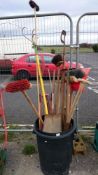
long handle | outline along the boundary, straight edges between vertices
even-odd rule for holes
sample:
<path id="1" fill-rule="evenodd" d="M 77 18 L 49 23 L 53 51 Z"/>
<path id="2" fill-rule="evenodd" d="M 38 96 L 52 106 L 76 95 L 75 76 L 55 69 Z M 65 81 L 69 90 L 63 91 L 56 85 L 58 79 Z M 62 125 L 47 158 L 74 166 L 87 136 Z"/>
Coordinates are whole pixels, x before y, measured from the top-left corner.
<path id="1" fill-rule="evenodd" d="M 88 81 L 83 79 L 79 79 L 80 83 L 80 86 L 76 95 L 74 99 L 73 101 L 72 99 L 71 105 L 71 109 L 69 113 L 69 117 L 67 119 L 66 123 L 70 123 L 71 119 L 72 118 L 77 105 L 79 101 L 81 95 L 84 87 L 86 86 L 84 85 L 90 84 L 92 83 Z M 72 96 L 71 98 L 73 98 Z"/>
<path id="2" fill-rule="evenodd" d="M 24 91 L 22 91 L 23 95 L 24 95 L 28 102 L 31 106 L 33 110 L 38 117 L 43 124 L 43 121 L 38 112 L 35 106 L 32 102 L 30 98 L 26 92 Z"/>
<path id="3" fill-rule="evenodd" d="M 65 107 L 65 72 L 63 72 L 61 79 L 61 110 L 62 124 L 62 129 L 64 129 L 64 124 L 66 119 L 64 105 Z"/>
<path id="4" fill-rule="evenodd" d="M 5 137 L 4 141 L 3 148 L 6 149 L 8 144 L 8 133 L 6 123 L 6 119 L 4 109 L 3 96 L 3 92 L 4 91 L 0 90 L 0 104 L 2 108 L 3 112 L 2 117 L 3 121 L 4 133 Z"/>
<path id="5" fill-rule="evenodd" d="M 40 68 L 40 64 L 39 60 L 38 55 L 36 55 L 36 59 L 37 63 L 39 76 L 41 88 L 42 92 L 43 100 L 45 108 L 45 114 L 48 114 L 48 110 L 46 96 L 45 95 L 46 93 L 45 92 L 44 83 L 42 77 L 41 69 Z"/>
<path id="6" fill-rule="evenodd" d="M 78 103 L 80 97 L 82 93 L 82 91 L 85 86 L 85 85 L 90 84 L 91 84 L 91 82 L 87 80 L 81 79 L 81 78 L 77 80 L 80 81 L 80 86 L 75 98 L 72 105 L 69 116 L 71 117 L 68 119 L 71 119 L 75 109 Z"/>
<path id="7" fill-rule="evenodd" d="M 67 76 L 66 89 L 66 121 L 67 121 L 69 117 L 70 105 L 70 93 L 71 91 L 69 82 L 69 78 Z"/>
<path id="8" fill-rule="evenodd" d="M 62 102 L 61 106 L 62 104 L 61 109 L 62 123 L 62 130 L 64 128 L 65 118 L 67 116 L 64 116 L 64 107 L 65 103 L 64 105 L 65 101 L 65 72 L 63 72 L 61 80 L 62 85 L 61 83 L 61 87 L 62 95 L 61 93 L 62 97 Z M 65 43 L 66 31 L 64 30 L 62 30 L 61 35 L 61 39 L 60 37 L 62 44 L 63 42 L 64 47 L 63 52 L 63 70 L 65 67 Z"/>
<path id="9" fill-rule="evenodd" d="M 52 88 L 52 92 L 51 96 L 52 100 L 52 110 L 54 113 L 54 98 L 55 86 L 55 73 L 56 73 L 54 69 L 53 75 Z"/>
<path id="10" fill-rule="evenodd" d="M 85 84 L 81 83 L 78 91 L 74 99 L 71 109 L 69 114 L 69 118 L 67 119 L 67 123 L 70 123 L 72 117 L 74 112 L 79 100 L 82 93 L 82 91 L 84 87 Z"/>
<path id="11" fill-rule="evenodd" d="M 29 3 L 32 9 L 33 8 L 34 9 L 35 21 L 35 38 L 36 42 L 35 40 L 35 46 L 36 60 L 38 71 L 40 82 L 42 94 L 44 103 L 45 110 L 45 114 L 48 114 L 47 100 L 46 99 L 45 93 L 44 82 L 43 82 L 41 70 L 40 65 L 39 59 L 37 51 L 37 35 L 36 37 L 37 33 L 37 28 L 36 15 L 36 11 L 39 11 L 39 7 L 34 1 L 30 0 Z"/>
<path id="12" fill-rule="evenodd" d="M 56 107 L 55 111 L 56 109 L 56 114 L 60 113 L 59 112 L 60 104 L 60 70 L 58 69 L 57 82 L 56 96 L 56 100 L 55 98 L 56 102 L 56 106 L 54 107 Z"/>
<path id="13" fill-rule="evenodd" d="M 38 101 L 38 108 L 39 118 L 39 122 L 38 120 L 39 124 L 39 128 L 41 131 L 42 127 L 42 123 L 40 119 L 42 119 L 41 110 L 41 104 L 40 93 L 40 89 L 39 80 L 38 73 L 38 69 L 36 69 L 37 79 L 37 87 Z"/>

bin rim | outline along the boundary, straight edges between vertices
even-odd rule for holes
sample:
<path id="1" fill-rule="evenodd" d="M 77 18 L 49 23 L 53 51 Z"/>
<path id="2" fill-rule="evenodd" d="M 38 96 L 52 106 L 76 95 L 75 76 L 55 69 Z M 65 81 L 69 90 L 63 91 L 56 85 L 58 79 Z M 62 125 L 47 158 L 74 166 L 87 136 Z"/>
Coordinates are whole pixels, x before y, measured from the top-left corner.
<path id="1" fill-rule="evenodd" d="M 61 139 L 67 137 L 68 137 L 74 133 L 76 129 L 76 126 L 74 121 L 72 118 L 71 123 L 72 123 L 71 128 L 66 131 L 55 133 L 50 133 L 44 132 L 38 129 L 37 125 L 38 121 L 38 119 L 36 119 L 34 126 L 33 133 L 38 134 L 36 135 L 43 137 L 41 138 L 51 139 L 55 140 L 53 139 Z"/>

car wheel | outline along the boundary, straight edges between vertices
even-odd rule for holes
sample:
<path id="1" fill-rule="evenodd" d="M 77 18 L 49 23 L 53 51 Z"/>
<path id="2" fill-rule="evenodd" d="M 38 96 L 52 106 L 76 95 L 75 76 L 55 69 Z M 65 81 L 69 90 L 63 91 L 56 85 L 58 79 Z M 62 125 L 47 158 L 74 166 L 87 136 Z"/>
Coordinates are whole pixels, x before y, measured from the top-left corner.
<path id="1" fill-rule="evenodd" d="M 23 79 L 29 79 L 30 78 L 30 74 L 26 71 L 19 71 L 16 76 L 17 81 L 18 80 Z"/>

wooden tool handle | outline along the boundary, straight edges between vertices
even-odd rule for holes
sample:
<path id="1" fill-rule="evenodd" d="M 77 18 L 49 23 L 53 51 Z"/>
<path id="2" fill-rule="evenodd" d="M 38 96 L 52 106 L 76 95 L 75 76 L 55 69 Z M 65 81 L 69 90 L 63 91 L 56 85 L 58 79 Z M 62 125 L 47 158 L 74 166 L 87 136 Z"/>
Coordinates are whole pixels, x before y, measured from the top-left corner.
<path id="1" fill-rule="evenodd" d="M 57 87 L 56 91 L 57 95 L 56 93 L 56 100 L 55 98 L 56 102 L 56 107 L 55 105 L 56 114 L 60 113 L 59 112 L 60 104 L 60 70 L 58 70 L 57 81 Z"/>
<path id="2" fill-rule="evenodd" d="M 54 112 L 54 98 L 55 86 L 55 73 L 56 73 L 54 69 L 53 75 L 52 88 L 51 100 L 52 102 L 52 112 Z"/>
<path id="3" fill-rule="evenodd" d="M 71 92 L 70 87 L 69 80 L 67 80 L 66 87 L 66 122 L 69 117 L 70 107 L 70 90 Z"/>
<path id="4" fill-rule="evenodd" d="M 93 83 L 87 80 L 80 78 L 79 77 L 78 81 L 84 83 L 85 84 L 92 85 Z"/>
<path id="5" fill-rule="evenodd" d="M 73 99 L 73 103 L 70 111 L 69 116 L 66 122 L 66 123 L 70 123 L 72 116 L 78 103 L 80 97 L 82 93 L 82 91 L 85 85 L 82 83 L 81 83 L 78 91 L 76 95 L 74 101 Z"/>
<path id="6" fill-rule="evenodd" d="M 22 91 L 23 95 L 24 95 L 28 102 L 31 106 L 33 110 L 37 116 L 41 121 L 43 124 L 43 121 L 41 117 L 40 117 L 38 112 L 35 106 L 32 102 L 30 98 L 26 92 L 24 91 Z"/>
<path id="7" fill-rule="evenodd" d="M 61 80 L 61 111 L 62 125 L 62 130 L 64 130 L 65 126 L 64 126 L 66 121 L 65 108 L 64 110 L 65 102 L 65 73 L 63 72 Z"/>

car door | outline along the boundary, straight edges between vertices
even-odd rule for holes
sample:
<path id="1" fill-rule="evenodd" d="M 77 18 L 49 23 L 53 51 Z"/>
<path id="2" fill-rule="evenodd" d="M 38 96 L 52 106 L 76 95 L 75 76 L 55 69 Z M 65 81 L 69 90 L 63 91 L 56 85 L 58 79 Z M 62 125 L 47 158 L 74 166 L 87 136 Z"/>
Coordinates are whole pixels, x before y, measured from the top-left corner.
<path id="1" fill-rule="evenodd" d="M 54 70 L 57 70 L 56 66 L 51 62 L 53 57 L 51 56 L 53 55 L 44 55 L 44 66 L 43 75 L 45 76 L 49 76 L 49 73 L 52 77 Z"/>
<path id="2" fill-rule="evenodd" d="M 28 68 L 28 70 L 31 76 L 36 76 L 36 70 L 37 66 L 36 61 L 36 55 L 31 55 L 29 56 L 28 56 L 26 60 Z M 42 63 L 42 60 L 39 54 L 38 58 L 39 56 L 40 67 Z"/>

